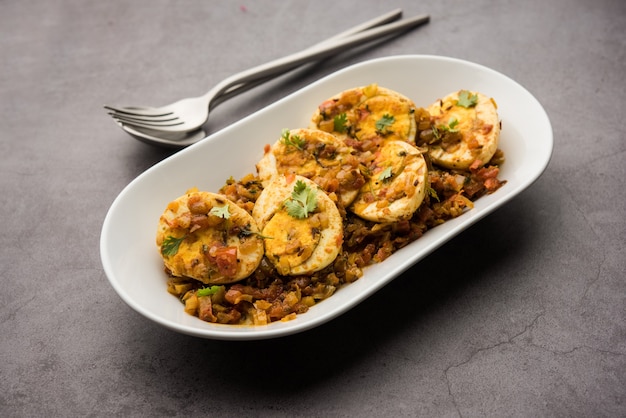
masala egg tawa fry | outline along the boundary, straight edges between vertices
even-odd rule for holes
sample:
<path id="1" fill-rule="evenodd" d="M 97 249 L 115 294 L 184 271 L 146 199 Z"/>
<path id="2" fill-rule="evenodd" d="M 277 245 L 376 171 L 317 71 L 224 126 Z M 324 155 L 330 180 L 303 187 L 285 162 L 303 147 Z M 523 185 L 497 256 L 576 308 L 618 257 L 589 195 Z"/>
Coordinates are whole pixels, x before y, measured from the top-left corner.
<path id="1" fill-rule="evenodd" d="M 422 136 L 417 142 L 428 146 L 428 154 L 434 163 L 450 169 L 467 169 L 474 163 L 481 166 L 490 161 L 498 147 L 500 132 L 500 124 L 496 104 L 494 100 L 478 92 L 473 92 L 466 90 L 462 90 L 450 94 L 428 106 L 432 126 L 429 137 Z"/>
<path id="2" fill-rule="evenodd" d="M 262 239 L 259 237 L 256 223 L 250 214 L 222 195 L 192 189 L 184 195 L 169 203 L 159 221 L 156 242 L 164 261 L 165 266 L 173 276 L 189 277 L 206 284 L 222 284 L 235 282 L 250 276 L 258 266 L 264 254 Z"/>
<path id="3" fill-rule="evenodd" d="M 264 149 L 263 155 L 256 165 L 257 174 L 248 174 L 239 180 L 229 178 L 217 194 L 193 189 L 169 204 L 159 221 L 156 241 L 168 275 L 168 291 L 183 302 L 185 312 L 207 322 L 237 325 L 262 325 L 293 319 L 346 285 L 359 279 L 368 265 L 381 262 L 398 250 L 419 238 L 428 230 L 471 209 L 475 200 L 500 188 L 505 182 L 497 177 L 505 156 L 498 148 L 500 124 L 495 101 L 478 92 L 463 90 L 451 93 L 423 109 L 401 94 L 374 84 L 343 91 L 318 105 L 307 128 L 284 128 Z"/>
<path id="4" fill-rule="evenodd" d="M 343 228 L 342 219 L 335 204 L 317 184 L 305 177 L 293 175 L 280 175 L 275 177 L 263 191 L 257 200 L 252 213 L 260 228 L 265 244 L 265 254 L 281 275 L 290 275 L 309 274 L 324 268 L 333 262 L 339 253 L 343 239 Z"/>
<path id="5" fill-rule="evenodd" d="M 368 169 L 371 174 L 368 181 L 362 188 L 357 198 L 350 207 L 351 211 L 360 217 L 375 222 L 392 222 L 409 219 L 421 204 L 425 194 L 428 171 L 426 161 L 417 148 L 403 141 L 392 140 L 384 143 Z"/>
<path id="6" fill-rule="evenodd" d="M 328 133 L 315 129 L 285 129 L 281 136 L 268 150 L 256 165 L 259 176 L 264 186 L 268 185 L 273 178 L 279 174 L 297 174 L 311 179 L 326 192 L 330 194 L 335 194 L 343 206 L 347 207 L 356 197 L 365 180 L 359 168 L 360 161 L 355 154 L 355 150 L 340 139 Z"/>
<path id="7" fill-rule="evenodd" d="M 343 91 L 320 104 L 312 116 L 310 127 L 331 133 L 344 140 L 349 138 L 357 141 L 367 148 L 370 142 L 380 139 L 399 140 L 414 144 L 416 132 L 416 121 L 414 115 L 416 106 L 410 99 L 395 91 L 381 87 L 376 84 L 365 86 Z"/>

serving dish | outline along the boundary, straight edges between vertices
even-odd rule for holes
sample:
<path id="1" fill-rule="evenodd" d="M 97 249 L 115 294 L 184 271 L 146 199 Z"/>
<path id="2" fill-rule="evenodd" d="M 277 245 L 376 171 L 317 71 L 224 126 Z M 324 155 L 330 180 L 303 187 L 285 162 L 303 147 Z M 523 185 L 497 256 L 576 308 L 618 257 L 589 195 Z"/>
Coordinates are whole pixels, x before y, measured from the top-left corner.
<path id="1" fill-rule="evenodd" d="M 533 183 L 545 170 L 552 154 L 553 140 L 551 124 L 543 107 L 526 89 L 509 77 L 481 65 L 449 57 L 418 55 L 407 55 L 381 58 L 354 65 L 327 76 L 156 164 L 132 181 L 113 202 L 103 223 L 100 246 L 103 268 L 113 288 L 128 305 L 147 318 L 174 331 L 205 338 L 229 340 L 248 340 L 274 338 L 304 331 L 320 325 L 342 314 L 373 294 L 411 266 L 459 233 L 510 200 Z M 237 179 L 255 171 L 255 165 L 262 156 L 265 145 L 275 142 L 284 128 L 306 127 L 317 105 L 340 91 L 373 82 L 404 94 L 423 107 L 453 91 L 463 89 L 479 91 L 496 99 L 502 124 L 500 147 L 507 156 L 499 177 L 508 182 L 495 193 L 480 198 L 473 209 L 460 216 L 430 230 L 419 239 L 394 254 L 383 262 L 366 268 L 362 278 L 340 289 L 331 297 L 290 321 L 261 326 L 237 326 L 208 323 L 185 313 L 179 300 L 167 292 L 162 260 L 156 247 L 155 240 L 157 222 L 166 205 L 192 187 L 216 192 L 230 176 Z"/>

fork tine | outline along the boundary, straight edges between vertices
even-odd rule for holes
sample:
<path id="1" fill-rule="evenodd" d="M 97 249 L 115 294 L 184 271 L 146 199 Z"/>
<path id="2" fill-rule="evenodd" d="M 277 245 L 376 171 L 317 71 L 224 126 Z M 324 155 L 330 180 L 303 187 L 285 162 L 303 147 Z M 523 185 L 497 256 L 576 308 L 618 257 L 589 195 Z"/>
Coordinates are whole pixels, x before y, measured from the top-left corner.
<path id="1" fill-rule="evenodd" d="M 160 108 L 151 108 L 129 107 L 115 107 L 107 105 L 104 105 L 104 108 L 115 113 L 120 114 L 133 116 L 152 117 L 158 117 L 165 116 L 173 114 L 170 110 L 169 112 L 164 111 Z"/>
<path id="2" fill-rule="evenodd" d="M 156 117 L 136 116 L 128 114 L 124 114 L 110 111 L 107 113 L 114 118 L 123 119 L 126 121 L 149 122 L 167 122 L 176 120 L 178 117 L 172 113 L 165 115 L 161 117 Z"/>
<path id="3" fill-rule="evenodd" d="M 124 124 L 133 126 L 146 128 L 151 129 L 163 128 L 177 126 L 185 124 L 178 119 L 170 121 L 143 121 L 135 119 L 129 119 L 122 116 L 116 115 L 111 116 L 117 121 Z"/>

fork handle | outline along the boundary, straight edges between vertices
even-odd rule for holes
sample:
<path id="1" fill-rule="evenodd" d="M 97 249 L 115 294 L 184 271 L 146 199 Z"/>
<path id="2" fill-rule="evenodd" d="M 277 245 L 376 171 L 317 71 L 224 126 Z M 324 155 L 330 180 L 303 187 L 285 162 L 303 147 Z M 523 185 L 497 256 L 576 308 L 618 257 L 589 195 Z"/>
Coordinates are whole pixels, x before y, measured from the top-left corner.
<path id="1" fill-rule="evenodd" d="M 372 19 L 357 25 L 322 41 L 308 48 L 312 49 L 325 44 L 329 44 L 335 42 L 339 39 L 348 37 L 372 28 L 398 20 L 402 15 L 402 9 L 398 8 Z M 230 87 L 217 96 L 213 97 L 210 104 L 213 107 L 233 97 L 251 89 L 270 80 L 282 74 L 278 72 L 263 78 L 256 79 L 250 82 L 241 83 Z M 287 72 L 288 70 L 283 71 Z"/>
<path id="2" fill-rule="evenodd" d="M 330 40 L 304 50 L 237 73 L 223 80 L 203 96 L 209 101 L 221 95 L 233 86 L 269 78 L 273 76 L 282 74 L 305 63 L 322 59 L 336 54 L 348 48 L 356 46 L 424 24 L 431 18 L 427 15 L 420 15 L 415 17 L 366 30 L 334 41 Z"/>

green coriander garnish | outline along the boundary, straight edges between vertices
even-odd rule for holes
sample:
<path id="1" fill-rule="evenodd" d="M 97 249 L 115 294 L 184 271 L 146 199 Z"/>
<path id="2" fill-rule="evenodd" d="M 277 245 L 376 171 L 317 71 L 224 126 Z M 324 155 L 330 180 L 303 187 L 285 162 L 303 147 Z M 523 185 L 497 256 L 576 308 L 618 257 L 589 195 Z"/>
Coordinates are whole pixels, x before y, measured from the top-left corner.
<path id="1" fill-rule="evenodd" d="M 273 239 L 273 237 L 266 236 L 258 232 L 253 231 L 250 229 L 250 225 L 246 226 L 240 230 L 239 235 L 240 239 L 242 237 L 247 237 L 252 235 L 256 235 L 261 238 L 264 239 Z"/>
<path id="2" fill-rule="evenodd" d="M 387 133 L 388 130 L 390 126 L 394 123 L 395 119 L 394 115 L 384 114 L 382 118 L 377 121 L 375 125 L 376 130 L 381 133 Z"/>
<path id="3" fill-rule="evenodd" d="M 298 135 L 292 135 L 288 129 L 284 129 L 282 132 L 281 139 L 282 143 L 286 146 L 292 146 L 300 150 L 304 150 L 305 140 Z"/>
<path id="4" fill-rule="evenodd" d="M 448 122 L 448 124 L 443 126 L 443 129 L 448 131 L 451 132 L 456 132 L 458 131 L 456 128 L 459 123 L 459 122 L 455 117 L 451 117 Z"/>
<path id="5" fill-rule="evenodd" d="M 432 126 L 431 124 L 432 130 L 432 132 L 434 137 L 436 141 L 439 141 L 441 139 L 441 135 L 438 128 L 433 124 Z"/>
<path id="6" fill-rule="evenodd" d="M 478 102 L 478 98 L 477 94 L 470 94 L 472 93 L 466 90 L 463 90 L 459 92 L 459 98 L 456 103 L 456 105 L 463 107 L 468 108 L 476 106 Z"/>
<path id="7" fill-rule="evenodd" d="M 440 201 L 439 197 L 438 197 L 437 193 L 429 184 L 426 190 L 429 196 L 434 199 L 438 202 Z"/>
<path id="8" fill-rule="evenodd" d="M 317 208 L 317 199 L 316 190 L 311 189 L 306 183 L 301 180 L 297 180 L 292 192 L 291 198 L 285 201 L 284 205 L 289 215 L 298 219 L 304 219 Z"/>
<path id="9" fill-rule="evenodd" d="M 459 122 L 455 117 L 451 117 L 448 122 L 447 124 L 443 124 L 438 126 L 432 125 L 432 129 L 434 137 L 438 140 L 439 140 L 442 134 L 441 131 L 446 132 L 444 131 L 455 133 L 453 132 L 458 132 L 457 125 L 458 127 Z"/>
<path id="10" fill-rule="evenodd" d="M 161 254 L 168 256 L 172 256 L 176 255 L 182 242 L 186 237 L 186 235 L 178 238 L 172 236 L 168 236 L 163 242 L 161 246 Z"/>
<path id="11" fill-rule="evenodd" d="M 347 130 L 347 114 L 344 112 L 334 117 L 334 131 L 341 133 L 345 133 Z"/>
<path id="12" fill-rule="evenodd" d="M 211 209 L 209 213 L 212 215 L 223 218 L 224 219 L 229 219 L 231 214 L 230 213 L 228 204 L 224 204 L 226 205 L 220 207 L 216 206 L 212 208 Z"/>
<path id="13" fill-rule="evenodd" d="M 380 181 L 384 181 L 389 179 L 393 176 L 392 169 L 391 167 L 388 167 L 380 173 L 378 177 L 379 182 Z"/>
<path id="14" fill-rule="evenodd" d="M 197 295 L 198 297 L 209 296 L 217 293 L 221 288 L 221 286 L 217 285 L 213 286 L 211 286 L 202 288 L 197 290 Z"/>

